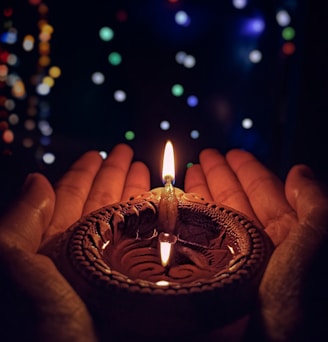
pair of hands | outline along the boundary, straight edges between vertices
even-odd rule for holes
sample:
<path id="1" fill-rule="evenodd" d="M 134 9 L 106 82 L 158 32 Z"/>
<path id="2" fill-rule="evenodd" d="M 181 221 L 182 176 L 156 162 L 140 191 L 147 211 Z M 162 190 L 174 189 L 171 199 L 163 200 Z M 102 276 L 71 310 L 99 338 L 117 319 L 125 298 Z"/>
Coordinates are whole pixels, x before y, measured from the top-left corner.
<path id="1" fill-rule="evenodd" d="M 93 327 L 93 323 L 85 305 L 68 283 L 61 275 L 48 257 L 38 252 L 54 235 L 59 234 L 85 214 L 102 206 L 122 200 L 127 200 L 130 196 L 148 191 L 150 187 L 149 170 L 142 162 L 132 162 L 134 152 L 126 145 L 120 144 L 113 148 L 107 159 L 103 161 L 98 152 L 92 151 L 85 154 L 74 164 L 53 189 L 45 177 L 39 174 L 28 175 L 21 196 L 0 221 L 0 267 L 1 277 L 0 288 L 4 301 L 0 308 L 0 340 L 14 341 L 23 336 L 27 339 L 46 341 L 96 341 L 97 337 Z M 322 252 L 328 239 L 328 198 L 308 167 L 300 165 L 291 169 L 284 184 L 249 153 L 241 150 L 232 150 L 225 156 L 212 149 L 206 149 L 200 153 L 200 163 L 187 170 L 185 181 L 185 192 L 195 192 L 208 199 L 223 203 L 244 213 L 263 226 L 275 245 L 275 249 L 268 265 L 260 286 L 258 308 L 252 317 L 237 330 L 227 331 L 229 340 L 251 337 L 263 333 L 262 339 L 281 341 L 302 336 L 316 327 L 324 327 L 320 307 L 327 303 L 323 284 L 322 270 L 326 257 Z M 207 336 L 207 340 L 215 340 L 214 336 Z M 316 292 L 311 292 L 312 287 L 316 288 Z"/>

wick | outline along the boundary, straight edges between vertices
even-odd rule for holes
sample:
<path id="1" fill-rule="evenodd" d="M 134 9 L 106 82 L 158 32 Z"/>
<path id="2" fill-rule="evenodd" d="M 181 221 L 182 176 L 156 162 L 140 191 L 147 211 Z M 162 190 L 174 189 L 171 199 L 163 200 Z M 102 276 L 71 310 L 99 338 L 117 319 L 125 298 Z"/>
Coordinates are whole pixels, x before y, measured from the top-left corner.
<path id="1" fill-rule="evenodd" d="M 159 231 L 174 234 L 177 219 L 178 211 L 178 200 L 176 196 L 174 186 L 172 185 L 173 177 L 169 175 L 164 177 L 165 184 L 162 189 L 161 196 L 158 209 L 159 210 L 158 217 L 158 221 Z"/>

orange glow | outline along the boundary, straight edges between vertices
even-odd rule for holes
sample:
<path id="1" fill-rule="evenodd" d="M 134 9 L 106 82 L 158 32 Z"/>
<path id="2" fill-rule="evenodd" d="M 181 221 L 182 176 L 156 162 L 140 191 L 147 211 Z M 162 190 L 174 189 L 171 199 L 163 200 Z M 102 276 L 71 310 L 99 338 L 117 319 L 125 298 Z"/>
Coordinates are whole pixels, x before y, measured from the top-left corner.
<path id="1" fill-rule="evenodd" d="M 163 162 L 162 175 L 162 179 L 164 183 L 167 177 L 172 178 L 172 182 L 174 181 L 175 175 L 175 168 L 174 153 L 173 146 L 171 142 L 172 141 L 167 141 L 164 152 Z"/>

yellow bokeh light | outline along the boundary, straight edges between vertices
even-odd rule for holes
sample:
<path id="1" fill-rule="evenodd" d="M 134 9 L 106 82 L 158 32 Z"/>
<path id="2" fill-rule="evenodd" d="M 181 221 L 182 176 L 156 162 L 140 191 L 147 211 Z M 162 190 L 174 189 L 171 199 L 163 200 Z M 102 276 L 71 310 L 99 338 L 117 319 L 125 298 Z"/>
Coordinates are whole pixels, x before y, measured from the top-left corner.
<path id="1" fill-rule="evenodd" d="M 61 70 L 60 68 L 56 66 L 52 66 L 49 70 L 49 75 L 53 78 L 58 78 L 61 74 Z"/>
<path id="2" fill-rule="evenodd" d="M 25 86 L 22 80 L 18 79 L 13 85 L 13 86 L 11 90 L 12 96 L 16 97 L 17 98 L 23 98 L 26 94 Z"/>
<path id="3" fill-rule="evenodd" d="M 49 24 L 44 24 L 46 25 L 43 25 L 41 29 L 42 31 L 42 32 L 46 33 L 50 35 L 52 34 L 54 30 L 53 26 Z"/>
<path id="4" fill-rule="evenodd" d="M 49 86 L 49 87 L 53 87 L 55 82 L 54 83 L 54 79 L 52 77 L 48 76 L 47 76 L 43 78 L 42 83 L 43 83 Z"/>

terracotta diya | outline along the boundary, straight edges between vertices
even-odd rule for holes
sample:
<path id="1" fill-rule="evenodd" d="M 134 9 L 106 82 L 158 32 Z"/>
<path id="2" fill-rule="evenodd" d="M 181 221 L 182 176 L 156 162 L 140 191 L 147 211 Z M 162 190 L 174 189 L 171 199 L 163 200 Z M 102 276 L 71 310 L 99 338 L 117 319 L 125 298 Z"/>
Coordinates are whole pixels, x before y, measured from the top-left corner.
<path id="1" fill-rule="evenodd" d="M 254 306 L 260 281 L 272 250 L 271 241 L 262 229 L 240 212 L 221 204 L 207 201 L 196 194 L 186 193 L 172 185 L 172 171 L 167 171 L 163 168 L 163 176 L 165 186 L 131 198 L 127 201 L 109 205 L 99 209 L 82 218 L 58 238 L 52 257 L 58 268 L 85 302 L 94 316 L 100 336 L 112 335 L 122 339 L 130 337 L 155 338 L 172 338 L 197 334 L 224 326 L 248 313 Z"/>

